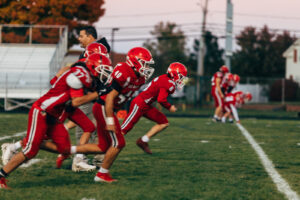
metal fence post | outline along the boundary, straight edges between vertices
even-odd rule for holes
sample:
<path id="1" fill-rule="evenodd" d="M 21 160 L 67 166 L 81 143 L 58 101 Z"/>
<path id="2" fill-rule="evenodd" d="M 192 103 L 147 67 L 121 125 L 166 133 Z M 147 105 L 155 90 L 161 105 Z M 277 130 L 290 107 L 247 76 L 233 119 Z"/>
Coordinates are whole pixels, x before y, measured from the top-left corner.
<path id="1" fill-rule="evenodd" d="M 29 44 L 32 44 L 32 26 L 30 26 L 29 29 Z"/>
<path id="2" fill-rule="evenodd" d="M 0 25 L 0 45 L 2 42 L 2 25 Z"/>

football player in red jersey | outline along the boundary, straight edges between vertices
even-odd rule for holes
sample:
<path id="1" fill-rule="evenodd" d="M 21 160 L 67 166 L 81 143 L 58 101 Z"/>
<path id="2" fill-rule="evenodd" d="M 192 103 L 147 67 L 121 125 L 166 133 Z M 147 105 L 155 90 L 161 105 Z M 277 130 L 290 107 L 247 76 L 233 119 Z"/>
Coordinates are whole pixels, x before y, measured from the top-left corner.
<path id="1" fill-rule="evenodd" d="M 241 91 L 236 91 L 238 92 L 229 93 L 226 95 L 224 103 L 225 104 L 224 107 L 226 112 L 222 118 L 222 122 L 225 123 L 227 117 L 232 118 L 231 114 L 234 118 L 236 122 L 236 123 L 240 123 L 239 117 L 238 115 L 237 108 L 239 108 L 246 102 L 250 101 L 252 98 L 252 97 L 251 93 L 248 92 L 244 93 Z M 229 119 L 230 121 L 228 122 L 232 122 L 234 121 Z"/>
<path id="2" fill-rule="evenodd" d="M 87 144 L 71 147 L 71 154 L 80 153 L 88 154 L 91 153 L 97 154 L 102 153 L 106 153 L 103 162 L 99 171 L 96 175 L 94 179 L 97 182 L 112 182 L 117 180 L 111 178 L 109 173 L 109 169 L 120 152 L 125 145 L 125 141 L 124 136 L 121 132 L 121 128 L 117 118 L 114 112 L 121 108 L 125 104 L 127 100 L 131 98 L 135 91 L 137 91 L 154 72 L 154 69 L 148 65 L 154 64 L 151 53 L 147 49 L 140 47 L 135 47 L 128 52 L 126 62 L 120 63 L 117 64 L 112 73 L 112 82 L 110 86 L 103 89 L 103 93 L 102 93 L 93 107 L 93 113 L 97 122 L 98 144 Z"/>
<path id="3" fill-rule="evenodd" d="M 98 146 L 91 146 L 91 144 L 87 144 L 75 147 L 71 150 L 72 152 L 91 153 L 93 148 L 94 153 L 102 152 L 106 152 L 103 162 L 99 171 L 94 178 L 95 181 L 112 182 L 116 179 L 112 179 L 109 173 L 110 168 L 120 152 L 125 146 L 125 141 L 124 136 L 121 132 L 121 128 L 118 120 L 114 112 L 119 109 L 131 98 L 135 91 L 137 91 L 154 72 L 154 68 L 150 67 L 149 65 L 154 63 L 151 53 L 146 49 L 142 47 L 135 47 L 128 51 L 126 62 L 118 63 L 114 69 L 112 75 L 111 91 L 107 94 L 100 97 L 93 107 L 93 112 L 95 116 L 97 123 L 98 138 L 99 142 Z"/>
<path id="4" fill-rule="evenodd" d="M 214 99 L 215 103 L 215 107 L 216 107 L 213 119 L 213 121 L 218 121 L 222 120 L 220 118 L 222 114 L 222 109 L 224 101 L 224 95 L 221 89 L 221 84 L 222 80 L 225 75 L 225 74 L 229 72 L 229 70 L 227 66 L 224 65 L 220 67 L 219 71 L 214 74 L 211 81 L 212 82 L 212 86 L 211 93 Z"/>
<path id="5" fill-rule="evenodd" d="M 35 102 L 30 110 L 28 118 L 28 125 L 27 134 L 23 141 L 23 147 L 22 151 L 13 156 L 11 160 L 4 166 L 0 170 L 0 189 L 2 188 L 7 189 L 6 181 L 5 177 L 23 163 L 28 160 L 36 156 L 44 139 L 52 139 L 54 147 L 47 149 L 49 150 L 56 150 L 67 157 L 70 153 L 71 146 L 68 133 L 64 126 L 63 122 L 66 117 L 71 116 L 74 110 L 69 113 L 65 113 L 68 111 L 68 107 L 77 107 L 98 97 L 98 92 L 94 92 L 84 95 L 83 88 L 92 88 L 92 81 L 100 75 L 101 65 L 79 63 L 75 63 L 70 69 L 62 74 L 52 86 L 52 88 L 44 95 Z M 105 56 L 98 54 L 101 60 Z M 75 112 L 81 112 L 78 108 Z"/>
<path id="6" fill-rule="evenodd" d="M 148 154 L 153 154 L 149 148 L 148 143 L 151 137 L 155 136 L 155 135 L 169 126 L 168 120 L 165 115 L 152 105 L 155 100 L 165 108 L 171 112 L 175 112 L 177 110 L 175 106 L 170 104 L 167 100 L 167 97 L 174 92 L 176 88 L 181 89 L 184 85 L 186 81 L 187 71 L 186 67 L 182 64 L 178 62 L 175 62 L 170 64 L 168 68 L 167 73 L 158 77 L 154 78 L 142 92 L 138 96 L 133 99 L 130 106 L 130 110 L 127 116 L 123 122 L 121 128 L 124 135 L 128 133 L 138 121 L 142 116 L 143 116 L 157 123 L 142 137 L 137 140 L 136 144 Z"/>

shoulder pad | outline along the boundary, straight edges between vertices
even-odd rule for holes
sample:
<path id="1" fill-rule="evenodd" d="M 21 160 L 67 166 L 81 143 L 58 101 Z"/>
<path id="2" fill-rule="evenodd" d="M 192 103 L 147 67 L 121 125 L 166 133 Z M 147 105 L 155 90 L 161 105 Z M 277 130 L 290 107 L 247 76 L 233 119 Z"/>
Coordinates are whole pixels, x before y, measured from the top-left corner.
<path id="1" fill-rule="evenodd" d="M 79 79 L 80 78 L 78 78 L 72 73 L 71 73 L 67 76 L 66 81 L 67 85 L 72 88 L 77 89 L 79 89 L 83 87 L 83 85 Z"/>

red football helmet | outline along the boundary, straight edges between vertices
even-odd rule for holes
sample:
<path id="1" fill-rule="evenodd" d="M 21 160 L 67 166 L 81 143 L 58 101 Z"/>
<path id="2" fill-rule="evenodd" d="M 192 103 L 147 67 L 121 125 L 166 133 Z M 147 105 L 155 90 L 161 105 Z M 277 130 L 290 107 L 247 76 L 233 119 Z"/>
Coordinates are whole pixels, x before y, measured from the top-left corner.
<path id="1" fill-rule="evenodd" d="M 99 78 L 100 81 L 104 84 L 110 83 L 112 78 L 111 79 L 111 74 L 113 70 L 112 64 L 110 59 L 104 55 L 98 53 L 94 53 L 92 54 L 86 58 L 86 65 L 87 67 L 90 71 L 93 76 Z"/>
<path id="2" fill-rule="evenodd" d="M 224 65 L 220 67 L 219 71 L 223 73 L 224 73 L 224 74 L 229 72 L 229 70 L 227 66 Z"/>
<path id="3" fill-rule="evenodd" d="M 94 42 L 94 43 L 89 44 L 86 48 L 85 50 L 84 57 L 86 58 L 90 55 L 94 53 L 98 53 L 104 55 L 109 58 L 109 56 L 107 48 L 102 44 Z"/>
<path id="4" fill-rule="evenodd" d="M 246 92 L 245 95 L 245 102 L 251 101 L 252 99 L 252 94 L 250 92 Z"/>
<path id="5" fill-rule="evenodd" d="M 167 72 L 170 76 L 173 81 L 175 82 L 177 88 L 178 87 L 180 89 L 185 85 L 187 77 L 187 71 L 186 67 L 182 64 L 178 62 L 175 62 L 170 64 L 167 70 Z"/>
<path id="6" fill-rule="evenodd" d="M 240 81 L 240 76 L 236 74 L 234 74 L 233 77 L 234 82 L 237 83 Z"/>
<path id="7" fill-rule="evenodd" d="M 231 81 L 234 80 L 233 75 L 232 73 L 228 72 L 227 74 L 226 72 L 225 78 L 227 81 Z"/>
<path id="8" fill-rule="evenodd" d="M 140 47 L 137 47 L 130 49 L 127 55 L 127 62 L 130 66 L 134 67 L 137 72 L 139 72 L 140 75 L 145 77 L 147 79 L 151 77 L 154 71 L 154 68 L 150 67 L 149 65 L 154 63 L 151 53 L 146 48 Z"/>

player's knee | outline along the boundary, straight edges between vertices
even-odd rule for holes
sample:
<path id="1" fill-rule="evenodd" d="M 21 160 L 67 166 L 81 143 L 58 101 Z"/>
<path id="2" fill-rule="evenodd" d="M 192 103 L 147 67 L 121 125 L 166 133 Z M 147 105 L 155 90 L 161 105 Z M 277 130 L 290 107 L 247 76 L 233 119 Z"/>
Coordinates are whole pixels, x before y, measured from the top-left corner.
<path id="1" fill-rule="evenodd" d="M 26 160 L 29 160 L 33 158 L 37 155 L 38 151 L 31 151 L 27 153 L 24 153 L 23 151 L 24 157 L 25 155 Z"/>
<path id="2" fill-rule="evenodd" d="M 108 145 L 98 144 L 99 149 L 100 148 L 103 153 L 106 153 L 107 149 L 108 151 L 109 146 Z"/>

